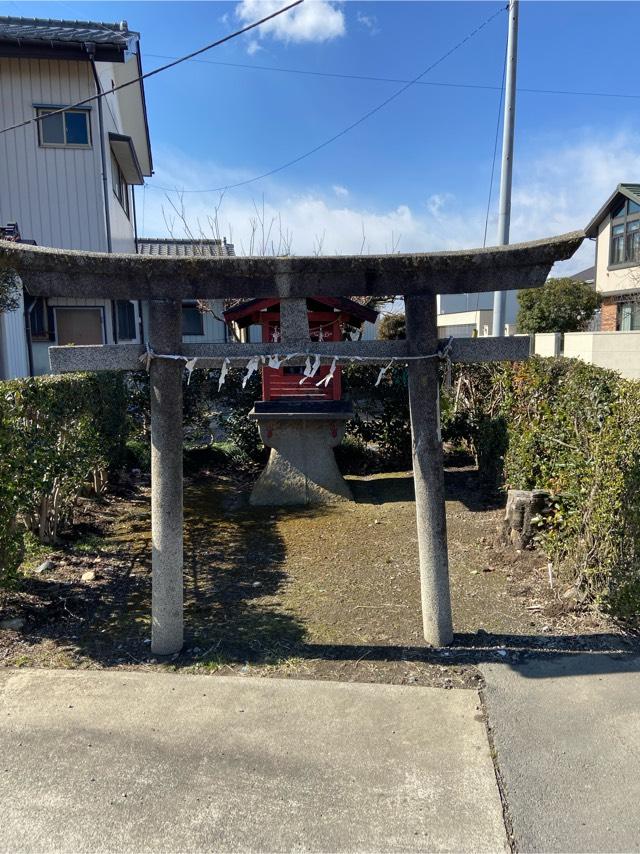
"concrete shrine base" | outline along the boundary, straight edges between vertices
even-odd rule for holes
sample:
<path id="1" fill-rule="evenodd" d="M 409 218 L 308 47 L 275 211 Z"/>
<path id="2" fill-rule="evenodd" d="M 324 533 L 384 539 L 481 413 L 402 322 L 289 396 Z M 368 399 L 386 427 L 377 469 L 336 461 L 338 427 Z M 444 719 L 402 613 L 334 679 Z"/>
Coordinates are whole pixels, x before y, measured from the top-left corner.
<path id="1" fill-rule="evenodd" d="M 255 485 L 250 498 L 251 504 L 263 506 L 318 505 L 353 499 L 350 488 L 339 471 L 333 450 L 343 439 L 347 421 L 353 416 L 353 411 L 343 405 L 334 407 L 334 411 L 311 407 L 304 411 L 296 411 L 293 403 L 287 411 L 257 402 L 249 417 L 257 421 L 261 439 L 271 450 L 267 465 Z"/>

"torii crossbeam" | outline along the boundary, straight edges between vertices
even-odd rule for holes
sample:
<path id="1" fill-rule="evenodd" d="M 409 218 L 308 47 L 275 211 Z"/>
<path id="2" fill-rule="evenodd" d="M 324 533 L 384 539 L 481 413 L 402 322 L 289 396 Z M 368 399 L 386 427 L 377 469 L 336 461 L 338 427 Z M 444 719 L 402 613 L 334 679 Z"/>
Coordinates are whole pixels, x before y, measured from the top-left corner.
<path id="1" fill-rule="evenodd" d="M 152 651 L 159 656 L 179 652 L 183 643 L 182 363 L 161 355 L 197 356 L 199 366 L 220 365 L 225 358 L 246 360 L 256 355 L 290 352 L 363 357 L 383 363 L 394 357 L 409 357 L 409 390 L 424 636 L 433 647 L 449 644 L 453 638 L 449 584 L 442 451 L 439 435 L 437 360 L 414 358 L 435 353 L 438 347 L 436 295 L 540 287 L 555 262 L 571 257 L 585 237 L 581 231 L 543 240 L 493 248 L 419 254 L 273 258 L 179 258 L 91 253 L 36 247 L 0 241 L 0 269 L 15 269 L 32 296 L 148 300 L 150 305 L 149 344 L 157 356 L 150 363 L 152 467 Z M 279 298 L 282 304 L 282 342 L 273 345 L 240 343 L 181 345 L 181 300 L 249 297 Z M 314 343 L 310 342 L 305 299 L 315 296 L 382 296 L 390 294 L 405 296 L 407 338 L 403 341 Z M 140 370 L 145 348 L 137 345 L 50 347 L 51 366 L 54 372 L 85 370 Z M 454 339 L 449 357 L 460 362 L 521 360 L 529 357 L 529 337 Z"/>

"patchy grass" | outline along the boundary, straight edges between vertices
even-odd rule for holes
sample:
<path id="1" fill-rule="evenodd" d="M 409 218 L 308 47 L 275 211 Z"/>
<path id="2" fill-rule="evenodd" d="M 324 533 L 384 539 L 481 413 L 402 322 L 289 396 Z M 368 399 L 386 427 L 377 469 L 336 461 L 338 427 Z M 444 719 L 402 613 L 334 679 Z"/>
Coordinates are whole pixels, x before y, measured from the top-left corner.
<path id="1" fill-rule="evenodd" d="M 192 672 L 415 683 L 451 687 L 478 684 L 477 661 L 517 656 L 537 650 L 622 648 L 627 642 L 605 618 L 593 612 L 577 610 L 560 585 L 550 589 L 545 559 L 535 552 L 517 553 L 497 542 L 496 529 L 503 511 L 479 492 L 475 473 L 468 470 L 447 471 L 449 548 L 456 643 L 445 651 L 428 649 L 422 637 L 415 517 L 411 476 L 404 472 L 350 478 L 356 501 L 319 509 L 251 508 L 247 501 L 252 481 L 247 476 L 228 473 L 198 479 L 185 488 L 185 651 L 169 660 L 158 660 L 150 654 L 150 520 L 148 496 L 144 489 L 127 499 L 115 497 L 87 509 L 78 521 L 82 536 L 47 554 L 56 563 L 52 572 L 28 575 L 20 592 L 7 594 L 0 618 L 20 616 L 26 621 L 20 630 L 0 630 L 0 663 L 16 666 L 154 668 Z M 95 574 L 89 581 L 81 578 L 89 569 Z"/>

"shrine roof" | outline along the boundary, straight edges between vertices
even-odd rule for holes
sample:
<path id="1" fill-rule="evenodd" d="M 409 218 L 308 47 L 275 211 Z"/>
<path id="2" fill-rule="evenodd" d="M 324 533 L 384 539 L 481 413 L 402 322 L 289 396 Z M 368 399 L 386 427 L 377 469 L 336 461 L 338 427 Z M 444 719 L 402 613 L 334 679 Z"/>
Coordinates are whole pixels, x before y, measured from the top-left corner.
<path id="1" fill-rule="evenodd" d="M 0 240 L 0 269 L 14 269 L 21 275 L 24 284 L 31 295 L 130 299 L 267 298 L 381 296 L 392 294 L 417 295 L 494 291 L 535 287 L 543 284 L 554 262 L 571 258 L 584 239 L 584 232 L 580 231 L 540 240 L 504 246 L 427 253 L 349 256 L 239 257 L 167 257 L 147 255 L 111 254 L 30 246 Z"/>
<path id="2" fill-rule="evenodd" d="M 378 312 L 360 303 L 345 297 L 309 297 L 310 301 L 317 303 L 331 310 L 336 310 L 360 321 L 375 323 L 378 316 Z M 238 322 L 249 318 L 257 311 L 267 308 L 272 308 L 279 305 L 279 299 L 252 299 L 254 300 L 243 301 L 224 311 L 224 319 L 228 322 Z"/>

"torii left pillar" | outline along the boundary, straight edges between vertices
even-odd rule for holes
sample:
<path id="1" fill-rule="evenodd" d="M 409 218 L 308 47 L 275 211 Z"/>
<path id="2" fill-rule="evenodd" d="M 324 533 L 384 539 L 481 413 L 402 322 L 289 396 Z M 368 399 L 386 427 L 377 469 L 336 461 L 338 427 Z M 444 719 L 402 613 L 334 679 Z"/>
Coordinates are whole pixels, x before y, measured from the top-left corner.
<path id="1" fill-rule="evenodd" d="M 158 655 L 169 655 L 180 651 L 183 644 L 183 462 L 182 455 L 183 437 L 182 386 L 183 362 L 175 359 L 152 359 L 150 367 L 151 427 L 151 474 L 152 556 L 152 628 L 151 651 Z M 156 354 L 180 354 L 182 340 L 180 303 L 173 300 L 154 299 L 150 301 L 150 346 Z"/>

